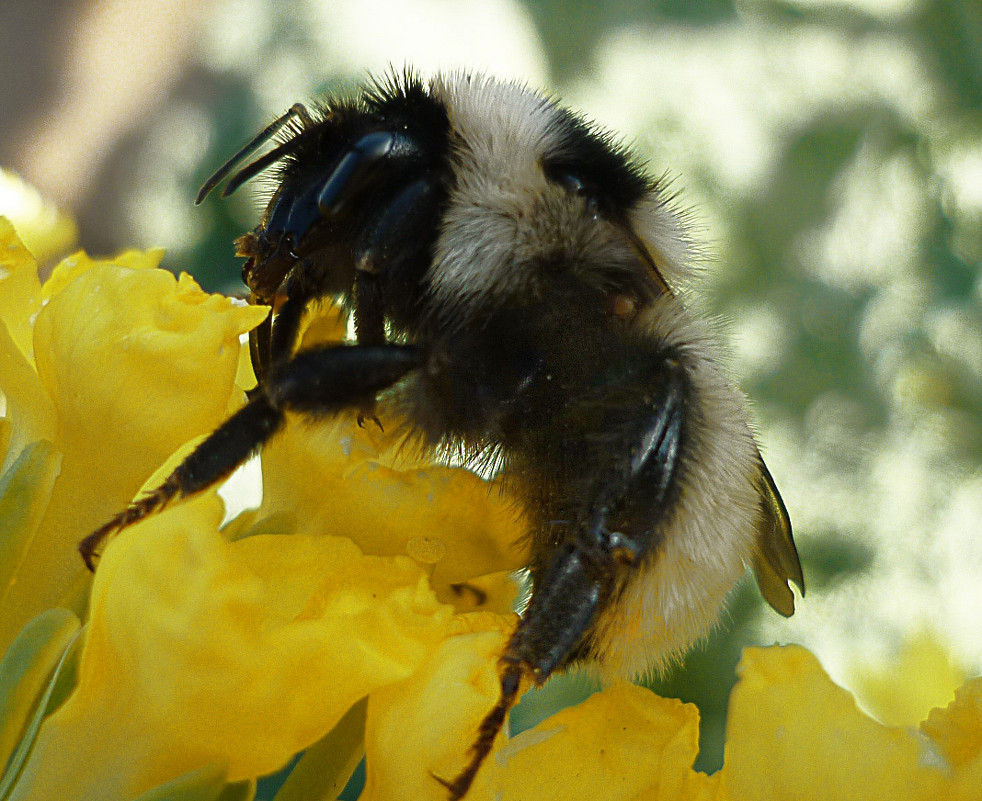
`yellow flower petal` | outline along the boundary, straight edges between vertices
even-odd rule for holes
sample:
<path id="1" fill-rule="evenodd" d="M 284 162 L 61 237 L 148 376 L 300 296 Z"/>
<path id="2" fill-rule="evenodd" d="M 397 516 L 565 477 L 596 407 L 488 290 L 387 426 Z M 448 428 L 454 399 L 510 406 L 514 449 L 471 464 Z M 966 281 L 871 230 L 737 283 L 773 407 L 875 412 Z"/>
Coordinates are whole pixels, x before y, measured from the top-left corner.
<path id="1" fill-rule="evenodd" d="M 433 776 L 451 780 L 463 769 L 480 721 L 498 699 L 497 659 L 507 642 L 510 620 L 501 617 L 498 627 L 485 615 L 482 622 L 492 624 L 490 630 L 470 632 L 449 638 L 427 659 L 412 677 L 377 691 L 370 696 L 366 729 L 366 785 L 359 801 L 386 801 L 403 798 L 419 801 L 446 801 L 447 791 Z M 467 797 L 468 801 L 484 801 L 488 795 L 474 787 Z"/>
<path id="2" fill-rule="evenodd" d="M 954 700 L 946 708 L 933 710 L 921 725 L 920 730 L 935 743 L 955 772 L 948 799 L 978 799 L 982 794 L 982 707 L 982 678 L 975 678 L 956 691 Z"/>
<path id="3" fill-rule="evenodd" d="M 69 251 L 77 240 L 78 234 L 74 220 L 42 197 L 39 192 L 14 173 L 0 169 L 0 213 L 10 219 L 17 228 L 26 245 L 40 262 L 46 262 Z"/>
<path id="4" fill-rule="evenodd" d="M 520 543 L 524 529 L 515 505 L 490 484 L 466 469 L 447 467 L 413 452 L 398 435 L 383 433 L 370 421 L 360 428 L 351 413 L 314 425 L 292 419 L 285 432 L 268 443 L 263 452 L 264 494 L 261 515 L 286 514 L 297 521 L 299 531 L 314 533 L 326 531 L 353 539 L 365 552 L 378 555 L 409 555 L 427 567 L 431 583 L 442 602 L 461 604 L 473 600 L 475 593 L 453 586 L 487 574 L 518 569 L 528 560 Z M 514 596 L 514 585 L 498 582 L 491 591 L 500 591 L 506 600 L 492 608 L 507 608 Z M 387 432 L 398 429 L 398 420 L 383 419 Z"/>
<path id="5" fill-rule="evenodd" d="M 67 454 L 97 454 L 103 463 L 106 432 L 118 439 L 113 452 L 114 460 L 138 459 L 140 480 L 157 466 L 179 443 L 215 427 L 224 418 L 239 359 L 239 335 L 255 325 L 268 311 L 261 307 L 235 307 L 225 297 L 203 293 L 187 275 L 178 280 L 165 270 L 124 268 L 102 263 L 72 278 L 39 313 L 35 330 L 38 372 L 59 411 L 61 441 Z"/>
<path id="6" fill-rule="evenodd" d="M 41 292 L 36 261 L 23 245 L 7 219 L 0 217 L 0 388 L 6 404 L 3 450 L 3 469 L 9 468 L 27 445 L 42 440 L 53 441 L 57 427 L 55 407 L 36 374 L 33 358 L 33 319 L 41 307 Z"/>
<path id="7" fill-rule="evenodd" d="M 467 797 L 468 801 L 585 800 L 647 799 L 654 801 L 713 799 L 718 791 L 719 780 L 691 769 L 698 751 L 698 713 L 694 706 L 662 698 L 643 688 L 621 683 L 557 714 L 507 742 L 503 735 L 479 772 Z M 447 792 L 432 776 L 453 780 L 464 766 L 479 723 L 498 699 L 497 658 L 506 644 L 511 625 L 508 617 L 464 616 L 458 620 L 477 617 L 478 630 L 449 638 L 410 679 L 378 690 L 370 697 L 366 739 L 367 785 L 359 801 L 381 801 L 400 798 L 443 800 Z"/>
<path id="8" fill-rule="evenodd" d="M 786 799 L 828 801 L 891 801 L 950 798 L 945 792 L 947 771 L 925 756 L 924 743 L 910 730 L 883 726 L 862 713 L 849 693 L 832 683 L 812 654 L 795 645 L 782 648 L 746 649 L 738 670 L 740 678 L 731 695 L 723 780 L 730 797 L 742 801 Z"/>
<path id="9" fill-rule="evenodd" d="M 301 324 L 301 349 L 329 343 L 340 342 L 346 338 L 348 314 L 337 304 L 325 300 L 311 304 Z"/>
<path id="10" fill-rule="evenodd" d="M 698 712 L 693 705 L 659 697 L 647 689 L 620 682 L 576 706 L 562 710 L 534 728 L 515 737 L 501 751 L 484 777 L 479 777 L 479 787 L 488 787 L 488 798 L 518 801 L 532 796 L 541 801 L 552 799 L 646 799 L 662 801 L 711 797 L 718 780 L 691 769 L 698 752 Z"/>
<path id="11" fill-rule="evenodd" d="M 6 404 L 5 430 L 4 435 L 6 448 L 3 460 L 3 470 L 8 469 L 26 447 L 39 441 L 54 442 L 57 432 L 57 415 L 55 406 L 42 384 L 30 360 L 15 343 L 4 323 L 0 320 L 0 388 Z"/>
<path id="12" fill-rule="evenodd" d="M 914 632 L 903 644 L 898 654 L 893 654 L 887 661 L 871 662 L 865 654 L 856 656 L 856 664 L 861 666 L 853 670 L 850 685 L 854 687 L 860 703 L 886 725 L 913 726 L 921 722 L 931 710 L 948 702 L 955 691 L 967 678 L 964 671 L 954 664 L 949 651 L 936 634 L 928 631 Z"/>
<path id="13" fill-rule="evenodd" d="M 29 386 L 44 387 L 32 393 L 54 407 L 51 439 L 63 456 L 62 470 L 38 534 L 0 611 L 0 651 L 28 619 L 75 593 L 86 574 L 75 549 L 79 540 L 129 502 L 148 475 L 182 443 L 219 425 L 232 402 L 240 349 L 239 337 L 269 313 L 264 307 L 242 307 L 221 296 L 204 294 L 192 279 L 154 268 L 161 255 L 131 251 L 110 262 L 94 261 L 80 254 L 65 260 L 41 290 L 49 300 L 37 314 L 33 335 L 38 378 L 33 384 L 24 364 L 0 371 L 0 389 L 18 401 L 8 410 L 15 432 L 27 415 L 41 416 L 42 400 L 32 409 L 27 399 L 19 400 Z M 0 332 L 0 356 L 9 351 Z M 27 380 L 16 380 L 23 372 Z"/>
<path id="14" fill-rule="evenodd" d="M 33 362 L 33 318 L 41 308 L 41 289 L 36 260 L 21 241 L 9 220 L 0 216 L 0 318 L 6 325 L 12 339 L 29 362 Z"/>
<path id="15" fill-rule="evenodd" d="M 239 358 L 236 371 L 235 384 L 239 390 L 246 392 L 250 391 L 256 387 L 258 382 L 253 367 L 249 347 L 245 346 L 240 348 Z"/>
<path id="16" fill-rule="evenodd" d="M 365 755 L 364 743 L 367 697 L 354 705 L 328 734 L 307 749 L 292 770 L 277 794 L 275 801 L 334 801 L 342 792 Z"/>
<path id="17" fill-rule="evenodd" d="M 229 782 L 269 773 L 331 729 L 353 703 L 379 686 L 407 678 L 448 633 L 452 610 L 436 601 L 419 568 L 409 560 L 363 556 L 352 543 L 335 537 L 258 536 L 227 544 L 216 531 L 222 515 L 221 503 L 211 493 L 158 514 L 124 532 L 105 549 L 93 589 L 89 627 L 75 692 L 44 725 L 15 799 L 131 797 L 201 766 L 225 763 Z"/>

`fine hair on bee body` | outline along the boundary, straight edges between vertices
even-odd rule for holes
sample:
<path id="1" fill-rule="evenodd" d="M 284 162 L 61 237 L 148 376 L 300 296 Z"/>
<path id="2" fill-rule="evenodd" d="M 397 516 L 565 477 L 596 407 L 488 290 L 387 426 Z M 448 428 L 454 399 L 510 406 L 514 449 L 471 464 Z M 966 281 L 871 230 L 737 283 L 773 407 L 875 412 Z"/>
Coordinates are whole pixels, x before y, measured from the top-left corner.
<path id="1" fill-rule="evenodd" d="M 257 135 L 204 184 L 198 202 L 224 182 L 223 196 L 259 175 L 271 176 L 272 194 L 257 226 L 236 241 L 252 303 L 277 305 L 277 313 L 250 334 L 250 348 L 259 384 L 246 405 L 205 440 L 159 488 L 140 498 L 80 545 L 90 567 L 106 537 L 177 499 L 205 489 L 226 477 L 282 427 L 287 410 L 315 418 L 350 407 L 374 418 L 379 392 L 398 408 L 433 447 L 455 448 L 475 461 L 493 455 L 510 490 L 521 499 L 529 525 L 531 595 L 499 663 L 500 698 L 482 721 L 459 776 L 438 778 L 454 800 L 465 796 L 528 677 L 538 684 L 575 661 L 595 665 L 607 676 L 636 677 L 681 653 L 714 625 L 726 597 L 750 564 L 765 600 L 783 616 L 795 611 L 790 581 L 804 588 L 788 514 L 751 433 L 745 399 L 720 369 L 709 327 L 683 300 L 691 278 L 691 245 L 668 191 L 614 137 L 552 99 L 522 85 L 466 72 L 438 74 L 427 81 L 409 71 L 371 83 L 356 97 L 294 106 Z M 297 349 L 302 319 L 311 302 L 338 297 L 352 310 L 355 342 Z"/>

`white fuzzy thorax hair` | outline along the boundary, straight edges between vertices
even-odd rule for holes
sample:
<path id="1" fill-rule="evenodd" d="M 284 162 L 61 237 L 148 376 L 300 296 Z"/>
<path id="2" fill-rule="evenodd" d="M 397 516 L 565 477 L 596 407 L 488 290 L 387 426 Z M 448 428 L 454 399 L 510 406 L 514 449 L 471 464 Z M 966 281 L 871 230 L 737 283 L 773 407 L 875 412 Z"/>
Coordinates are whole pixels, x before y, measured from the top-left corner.
<path id="1" fill-rule="evenodd" d="M 602 611 L 590 653 L 599 659 L 604 674 L 631 677 L 653 670 L 679 654 L 714 626 L 725 599 L 752 560 L 761 516 L 758 455 L 749 426 L 745 398 L 720 371 L 708 327 L 687 312 L 677 294 L 665 294 L 640 313 L 634 324 L 639 333 L 679 349 L 693 387 L 682 486 L 659 547 L 644 569 L 634 572 L 615 603 Z M 601 220 L 585 221 L 584 209 L 545 176 L 539 162 L 542 154 L 557 145 L 559 107 L 555 101 L 522 85 L 471 74 L 449 74 L 433 78 L 430 93 L 446 106 L 450 124 L 455 181 L 448 202 L 430 276 L 434 295 L 453 317 L 462 304 L 519 299 L 534 285 L 536 257 L 557 256 L 587 283 L 604 281 L 596 265 L 631 261 L 637 258 L 615 227 Z M 672 289 L 680 288 L 690 275 L 691 246 L 679 214 L 654 185 L 628 213 L 627 220 Z"/>

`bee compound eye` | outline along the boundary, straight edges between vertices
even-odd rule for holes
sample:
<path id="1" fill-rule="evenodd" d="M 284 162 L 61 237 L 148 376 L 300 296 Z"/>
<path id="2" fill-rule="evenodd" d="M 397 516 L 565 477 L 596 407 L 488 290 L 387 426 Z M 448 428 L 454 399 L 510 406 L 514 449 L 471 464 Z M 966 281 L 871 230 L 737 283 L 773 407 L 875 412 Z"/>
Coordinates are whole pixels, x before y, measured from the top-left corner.
<path id="1" fill-rule="evenodd" d="M 565 189 L 568 193 L 578 196 L 587 196 L 587 191 L 586 186 L 583 180 L 578 176 L 572 173 L 564 172 L 557 177 L 557 183 Z"/>

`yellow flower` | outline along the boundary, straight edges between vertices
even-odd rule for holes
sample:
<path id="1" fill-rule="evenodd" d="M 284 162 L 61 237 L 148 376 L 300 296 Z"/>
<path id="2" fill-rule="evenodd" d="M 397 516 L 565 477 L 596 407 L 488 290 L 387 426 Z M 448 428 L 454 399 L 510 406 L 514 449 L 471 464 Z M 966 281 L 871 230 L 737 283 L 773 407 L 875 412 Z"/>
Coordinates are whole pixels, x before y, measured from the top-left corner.
<path id="1" fill-rule="evenodd" d="M 882 725 L 861 712 L 850 694 L 832 683 L 813 655 L 796 645 L 782 648 L 746 649 L 739 670 L 740 680 L 731 694 L 723 779 L 727 797 L 743 801 L 788 799 L 826 801 L 925 801 L 982 798 L 982 684 L 977 680 L 966 685 L 954 710 L 935 710 L 921 731 Z"/>
<path id="2" fill-rule="evenodd" d="M 739 668 L 740 678 L 731 696 L 724 768 L 712 777 L 691 769 L 698 750 L 698 711 L 691 705 L 659 697 L 643 688 L 619 683 L 556 715 L 505 743 L 499 742 L 468 796 L 471 801 L 626 799 L 633 801 L 819 801 L 978 801 L 982 794 L 982 678 L 968 682 L 946 710 L 934 710 L 919 731 L 881 725 L 861 712 L 848 692 L 836 686 L 806 649 L 791 646 L 747 649 Z M 495 696 L 494 670 L 488 665 L 500 643 L 488 635 L 471 635 L 471 642 L 448 640 L 443 658 L 430 658 L 412 678 L 378 692 L 370 698 L 367 727 L 368 783 L 361 801 L 397 798 L 441 799 L 440 789 L 427 782 L 428 771 L 451 778 L 462 763 L 459 747 Z M 426 710 L 440 710 L 438 719 L 419 729 Z M 469 649 L 470 657 L 450 656 Z"/>
<path id="3" fill-rule="evenodd" d="M 74 692 L 43 726 L 13 799 L 129 798 L 192 770 L 217 763 L 231 782 L 270 773 L 329 731 L 355 702 L 378 687 L 407 678 L 447 633 L 453 609 L 437 602 L 420 569 L 408 558 L 365 557 L 350 540 L 332 537 L 256 535 L 229 544 L 218 534 L 223 505 L 211 492 L 127 529 L 107 547 L 93 585 L 89 625 Z"/>
<path id="4" fill-rule="evenodd" d="M 509 627 L 505 619 L 482 616 L 473 622 L 473 630 L 463 629 L 443 642 L 420 666 L 412 676 L 383 688 L 370 696 L 365 736 L 367 775 L 360 801 L 388 801 L 401 798 L 444 801 L 448 792 L 433 776 L 453 780 L 466 764 L 467 753 L 482 718 L 496 704 L 498 692 L 497 659 L 506 644 Z M 467 796 L 471 801 L 489 797 L 476 785 Z"/>
<path id="5" fill-rule="evenodd" d="M 40 262 L 45 263 L 69 252 L 77 243 L 78 233 L 74 219 L 41 196 L 39 192 L 14 173 L 0 169 L 0 216 L 5 216 L 16 226 L 19 234 L 31 252 Z"/>
<path id="6" fill-rule="evenodd" d="M 366 553 L 381 556 L 408 555 L 424 568 L 438 599 L 461 610 L 478 607 L 483 611 L 510 612 L 518 589 L 509 574 L 528 563 L 521 514 L 514 502 L 469 470 L 443 466 L 422 448 L 404 421 L 383 410 L 380 425 L 369 419 L 359 426 L 354 412 L 316 421 L 316 425 L 291 414 L 286 429 L 264 446 L 262 457 L 263 493 L 261 508 L 238 523 L 238 527 L 263 518 L 301 533 L 329 533 L 350 538 Z M 342 340 L 345 335 L 344 319 L 334 306 L 318 307 L 305 320 L 302 347 Z"/>
<path id="7" fill-rule="evenodd" d="M 0 219 L 0 384 L 6 405 L 0 436 L 5 458 L 0 484 L 0 631 L 13 643 L 0 663 L 0 796 L 7 801 L 71 799 L 252 799 L 256 781 L 305 751 L 283 788 L 289 799 L 335 798 L 363 754 L 368 774 L 361 801 L 446 798 L 435 776 L 452 780 L 466 763 L 478 724 L 499 697 L 497 660 L 514 626 L 512 569 L 526 558 L 512 545 L 522 530 L 514 507 L 470 472 L 429 462 L 385 414 L 386 432 L 349 414 L 313 425 L 296 419 L 263 450 L 264 500 L 222 528 L 223 507 L 213 488 L 128 528 L 107 545 L 90 590 L 87 623 L 57 606 L 75 583 L 87 587 L 75 543 L 134 496 L 141 484 L 156 485 L 197 441 L 242 402 L 241 387 L 250 383 L 239 336 L 266 314 L 201 292 L 191 280 L 156 269 L 159 254 L 128 253 L 101 263 L 76 254 L 41 287 L 33 259 Z M 470 791 L 469 801 L 563 798 L 656 801 L 979 799 L 982 785 L 982 679 L 967 683 L 949 707 L 932 711 L 919 731 L 885 726 L 867 717 L 802 648 L 748 649 L 731 700 L 724 768 L 711 777 L 692 769 L 699 745 L 696 708 L 627 684 L 617 684 L 509 739 L 502 733 Z M 329 310 L 313 319 L 307 338 L 338 338 L 337 318 Z"/>
<path id="8" fill-rule="evenodd" d="M 888 660 L 874 660 L 865 654 L 856 659 L 850 678 L 850 685 L 856 692 L 861 704 L 872 712 L 877 719 L 884 723 L 895 726 L 916 725 L 934 708 L 947 702 L 955 691 L 969 676 L 953 662 L 950 652 L 940 635 L 927 629 L 912 634 Z"/>
<path id="9" fill-rule="evenodd" d="M 920 727 L 921 732 L 934 743 L 944 760 L 943 764 L 954 773 L 951 798 L 977 798 L 982 784 L 982 678 L 976 678 L 969 681 L 956 691 L 954 700 L 946 707 L 934 709 Z"/>
<path id="10" fill-rule="evenodd" d="M 523 532 L 515 506 L 471 472 L 434 463 L 391 432 L 399 430 L 399 422 L 385 416 L 386 434 L 370 421 L 360 428 L 348 414 L 315 426 L 294 419 L 283 434 L 273 439 L 263 450 L 263 499 L 259 516 L 285 515 L 300 532 L 314 533 L 326 531 L 353 539 L 365 552 L 377 555 L 409 555 L 425 566 L 439 600 L 465 608 L 480 599 L 482 608 L 506 613 L 514 602 L 515 587 L 506 574 L 527 563 L 525 551 L 516 544 Z M 355 507 L 359 514 L 343 513 Z"/>
<path id="11" fill-rule="evenodd" d="M 347 415 L 327 426 L 324 440 L 346 443 L 345 458 L 305 472 L 271 458 L 263 470 L 271 486 L 285 489 L 267 493 L 268 509 L 245 513 L 221 535 L 222 506 L 211 491 L 123 531 L 105 550 L 88 604 L 89 620 L 81 640 L 75 615 L 43 611 L 65 600 L 72 583 L 86 580 L 75 545 L 82 536 L 128 502 L 144 482 L 154 487 L 198 439 L 242 402 L 241 335 L 267 313 L 202 293 L 192 281 L 155 268 L 161 254 L 126 253 L 110 261 L 94 261 L 80 253 L 64 261 L 41 287 L 35 262 L 5 221 L 0 221 L 5 268 L 0 285 L 0 385 L 7 405 L 3 425 L 8 467 L 0 481 L 3 547 L 0 616 L 8 641 L 33 614 L 0 668 L 17 692 L 0 697 L 0 763 L 21 743 L 0 786 L 2 798 L 129 798 L 162 784 L 222 786 L 270 773 L 329 732 L 358 700 L 378 687 L 403 680 L 451 633 L 462 631 L 451 606 L 439 603 L 426 579 L 448 564 L 443 593 L 466 608 L 490 590 L 483 606 L 510 608 L 517 587 L 502 578 L 522 557 L 509 546 L 518 536 L 515 510 L 468 470 L 452 470 L 397 451 L 401 443 Z M 292 478 L 299 496 L 331 511 L 315 519 L 299 506 L 280 470 Z M 428 518 L 406 513 L 420 492 L 432 495 Z M 483 614 L 501 640 L 514 618 Z M 336 532 L 354 533 L 386 555 L 370 555 Z M 354 493 L 330 473 L 331 466 L 359 476 Z M 370 529 L 391 530 L 395 546 Z M 468 582 L 457 599 L 449 582 Z M 284 450 L 297 446 L 286 431 Z M 455 491 L 469 499 L 462 510 Z"/>
<path id="12" fill-rule="evenodd" d="M 0 384 L 7 402 L 5 469 L 39 441 L 50 444 L 49 471 L 57 473 L 41 517 L 4 544 L 0 579 L 0 651 L 4 651 L 18 630 L 35 615 L 51 606 L 67 604 L 77 609 L 88 578 L 75 550 L 78 540 L 128 503 L 149 475 L 182 443 L 214 429 L 243 398 L 234 383 L 239 360 L 239 336 L 253 327 L 268 313 L 264 308 L 239 306 L 222 296 L 205 294 L 190 277 L 156 269 L 162 254 L 128 252 L 112 260 L 94 261 L 80 253 L 62 261 L 42 288 L 38 282 L 36 261 L 20 243 L 8 221 L 0 219 Z"/>

